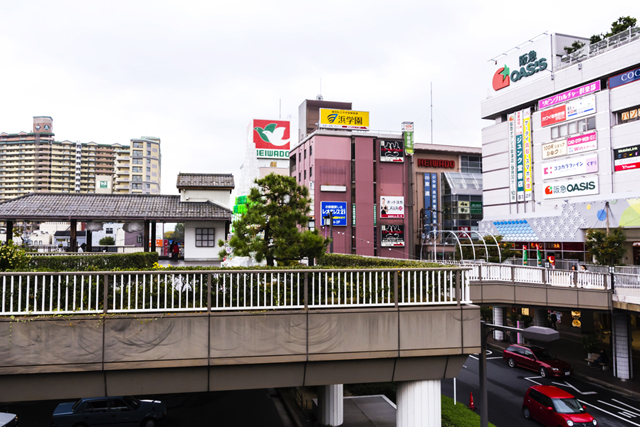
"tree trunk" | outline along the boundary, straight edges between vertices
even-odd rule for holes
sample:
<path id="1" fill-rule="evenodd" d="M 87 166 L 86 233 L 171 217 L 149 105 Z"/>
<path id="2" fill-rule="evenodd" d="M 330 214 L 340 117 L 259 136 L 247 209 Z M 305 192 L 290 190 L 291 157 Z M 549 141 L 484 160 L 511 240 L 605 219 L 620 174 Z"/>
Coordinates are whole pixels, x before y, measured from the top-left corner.
<path id="1" fill-rule="evenodd" d="M 274 259 L 272 255 L 271 255 L 269 243 L 270 238 L 269 233 L 270 229 L 268 221 L 265 227 L 265 229 L 264 238 L 266 246 L 266 256 L 267 266 L 273 267 L 274 265 Z"/>

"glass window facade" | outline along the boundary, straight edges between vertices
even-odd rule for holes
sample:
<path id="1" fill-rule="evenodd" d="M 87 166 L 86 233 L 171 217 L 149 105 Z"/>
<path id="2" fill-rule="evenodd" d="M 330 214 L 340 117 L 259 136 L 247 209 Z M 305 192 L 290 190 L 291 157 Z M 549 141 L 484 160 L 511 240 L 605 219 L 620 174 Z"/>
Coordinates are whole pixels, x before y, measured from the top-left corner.
<path id="1" fill-rule="evenodd" d="M 467 230 L 477 230 L 479 221 L 483 219 L 482 196 L 482 177 L 481 173 L 447 173 L 442 174 L 441 178 L 442 204 L 442 223 L 443 229 L 456 231 Z M 481 164 L 477 167 L 481 168 Z"/>

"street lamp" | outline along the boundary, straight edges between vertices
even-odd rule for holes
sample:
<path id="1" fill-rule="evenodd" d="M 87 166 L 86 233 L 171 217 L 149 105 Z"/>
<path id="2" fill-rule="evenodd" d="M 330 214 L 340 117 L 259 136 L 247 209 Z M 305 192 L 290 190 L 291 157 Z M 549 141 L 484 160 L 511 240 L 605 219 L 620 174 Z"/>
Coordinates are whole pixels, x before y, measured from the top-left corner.
<path id="1" fill-rule="evenodd" d="M 555 330 L 550 328 L 535 326 L 523 329 L 505 326 L 490 324 L 481 321 L 481 348 L 479 374 L 480 386 L 480 411 L 481 427 L 488 427 L 488 403 L 487 380 L 487 370 L 486 343 L 488 334 L 493 330 L 506 331 L 512 331 L 521 332 L 526 339 L 533 339 L 539 341 L 547 342 L 554 341 L 559 339 L 559 333 Z"/>
<path id="2" fill-rule="evenodd" d="M 330 245 L 330 253 L 333 253 L 333 213 L 331 210 L 327 215 L 323 216 L 323 219 L 328 220 L 328 223 L 330 231 L 330 240 L 331 238 Z M 326 226 L 326 220 L 325 222 L 324 226 L 325 224 Z"/>

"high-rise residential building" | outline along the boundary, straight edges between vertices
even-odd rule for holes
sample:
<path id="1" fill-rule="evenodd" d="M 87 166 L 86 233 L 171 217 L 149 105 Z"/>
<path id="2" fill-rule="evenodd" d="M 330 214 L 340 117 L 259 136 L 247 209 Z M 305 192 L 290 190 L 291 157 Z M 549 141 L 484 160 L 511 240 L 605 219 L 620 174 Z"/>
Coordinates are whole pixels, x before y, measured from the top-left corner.
<path id="1" fill-rule="evenodd" d="M 129 193 L 160 194 L 160 139 L 148 137 L 131 140 L 131 145 L 84 143 L 68 141 L 56 141 L 53 131 L 53 118 L 46 116 L 35 116 L 33 120 L 32 132 L 21 132 L 13 134 L 0 133 L 0 201 L 6 200 L 34 192 L 71 193 L 94 193 L 96 188 L 96 176 L 113 176 L 118 185 L 114 192 Z M 124 179 L 125 164 L 129 169 Z"/>
<path id="2" fill-rule="evenodd" d="M 138 139 L 132 139 L 130 145 L 126 146 L 122 146 L 118 144 L 114 145 L 116 154 L 115 167 L 115 179 L 113 192 L 123 194 L 133 193 L 146 194 L 160 194 L 161 167 L 160 138 L 144 136 Z"/>

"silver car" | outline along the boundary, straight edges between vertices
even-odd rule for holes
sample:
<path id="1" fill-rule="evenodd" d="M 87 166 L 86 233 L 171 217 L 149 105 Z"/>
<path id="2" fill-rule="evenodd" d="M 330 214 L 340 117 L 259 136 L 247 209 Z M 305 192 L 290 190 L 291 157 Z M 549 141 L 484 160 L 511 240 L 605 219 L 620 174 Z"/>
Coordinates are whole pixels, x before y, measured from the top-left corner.
<path id="1" fill-rule="evenodd" d="M 53 414 L 52 427 L 83 427 L 104 426 L 133 427 L 156 427 L 160 421 L 166 417 L 166 405 L 160 401 L 154 400 L 140 400 L 131 396 L 84 398 L 76 402 L 62 403 L 57 406 Z"/>

